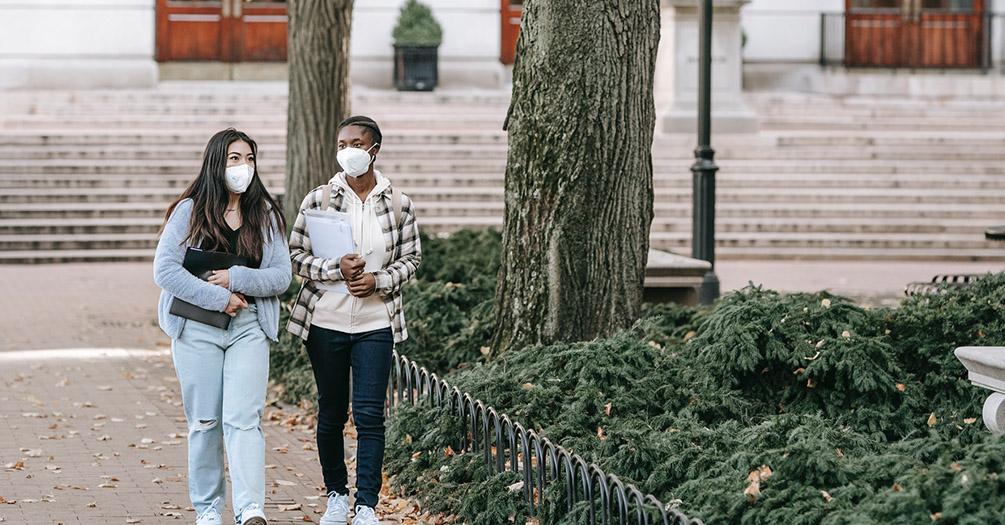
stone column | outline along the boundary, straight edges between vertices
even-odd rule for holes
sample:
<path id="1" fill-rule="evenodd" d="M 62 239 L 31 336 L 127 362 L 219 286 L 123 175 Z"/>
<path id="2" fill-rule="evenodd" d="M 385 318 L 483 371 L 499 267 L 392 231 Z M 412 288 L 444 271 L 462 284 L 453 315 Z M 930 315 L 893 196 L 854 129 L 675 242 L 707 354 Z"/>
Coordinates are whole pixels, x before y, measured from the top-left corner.
<path id="1" fill-rule="evenodd" d="M 757 131 L 757 117 L 742 101 L 742 64 L 740 8 L 751 0 L 714 0 L 712 44 L 712 134 L 735 133 L 752 133 Z M 672 87 L 673 100 L 670 110 L 662 117 L 663 131 L 670 133 L 695 133 L 697 129 L 698 61 L 699 40 L 698 9 L 698 0 L 663 0 L 664 9 L 673 9 L 673 45 L 674 61 Z"/>

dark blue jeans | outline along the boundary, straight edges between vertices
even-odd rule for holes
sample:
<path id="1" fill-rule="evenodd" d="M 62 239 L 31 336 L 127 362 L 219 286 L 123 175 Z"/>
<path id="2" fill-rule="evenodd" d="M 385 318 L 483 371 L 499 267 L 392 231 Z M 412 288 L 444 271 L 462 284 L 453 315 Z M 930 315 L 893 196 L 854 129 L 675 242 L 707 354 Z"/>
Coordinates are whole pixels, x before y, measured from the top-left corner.
<path id="1" fill-rule="evenodd" d="M 392 358 L 393 336 L 390 328 L 355 334 L 350 334 L 311 326 L 305 345 L 310 359 L 318 390 L 318 412 L 317 443 L 326 491 L 348 495 L 343 435 L 344 426 L 348 420 L 349 378 L 352 373 L 352 411 L 358 437 L 357 458 L 356 505 L 377 506 L 382 480 L 382 469 L 385 441 L 384 408 Z"/>

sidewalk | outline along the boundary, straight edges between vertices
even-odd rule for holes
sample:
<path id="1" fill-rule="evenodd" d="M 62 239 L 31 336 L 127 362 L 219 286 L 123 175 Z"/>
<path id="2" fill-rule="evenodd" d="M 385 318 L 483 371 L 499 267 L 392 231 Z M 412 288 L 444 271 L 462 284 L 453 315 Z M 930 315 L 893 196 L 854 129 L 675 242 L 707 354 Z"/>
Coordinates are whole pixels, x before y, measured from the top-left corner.
<path id="1" fill-rule="evenodd" d="M 194 523 L 195 515 L 188 500 L 186 466 L 186 427 L 178 385 L 168 350 L 71 349 L 0 352 L 0 380 L 5 386 L 0 398 L 0 462 L 5 470 L 0 485 L 0 522 L 16 524 L 99 523 Z M 266 438 L 266 514 L 271 524 L 317 522 L 326 504 L 314 440 L 314 421 L 299 411 L 282 411 L 271 405 L 267 406 L 263 426 Z M 416 524 L 420 513 L 412 503 L 392 496 L 386 484 L 380 496 L 383 524 Z M 233 515 L 228 494 L 224 523 Z"/>

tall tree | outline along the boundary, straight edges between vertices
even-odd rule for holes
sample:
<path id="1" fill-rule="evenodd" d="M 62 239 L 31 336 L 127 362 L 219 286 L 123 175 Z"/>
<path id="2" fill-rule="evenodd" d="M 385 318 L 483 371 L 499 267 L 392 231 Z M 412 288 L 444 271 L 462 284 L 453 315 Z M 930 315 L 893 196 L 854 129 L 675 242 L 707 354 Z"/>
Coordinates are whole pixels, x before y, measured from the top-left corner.
<path id="1" fill-rule="evenodd" d="M 289 224 L 293 224 L 301 201 L 307 192 L 330 179 L 337 166 L 337 125 L 350 114 L 350 37 L 353 0 L 288 0 L 288 30 L 289 98 L 287 130 L 286 181 L 284 204 L 284 212 Z"/>
<path id="2" fill-rule="evenodd" d="M 640 317 L 642 291 L 653 211 L 652 143 L 655 121 L 653 86 L 656 53 L 660 34 L 660 0 L 599 0 L 585 4 L 580 0 L 526 0 L 513 73 L 513 93 L 506 124 L 509 146 L 506 173 L 502 264 L 497 285 L 496 329 L 492 346 L 494 354 L 536 343 L 587 340 L 629 327 Z"/>

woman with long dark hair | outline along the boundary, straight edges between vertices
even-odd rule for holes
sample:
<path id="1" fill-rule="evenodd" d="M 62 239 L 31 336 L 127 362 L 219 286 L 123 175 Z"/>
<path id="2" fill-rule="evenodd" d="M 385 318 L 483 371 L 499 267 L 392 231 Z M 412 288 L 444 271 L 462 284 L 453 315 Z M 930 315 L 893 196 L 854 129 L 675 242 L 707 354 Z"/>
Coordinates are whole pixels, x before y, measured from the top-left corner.
<path id="1" fill-rule="evenodd" d="M 231 128 L 213 135 L 206 147 L 200 174 L 168 209 L 154 259 L 154 279 L 163 290 L 159 302 L 159 325 L 172 340 L 172 354 L 188 423 L 189 481 L 190 498 L 197 513 L 197 525 L 219 525 L 226 491 L 224 456 L 226 450 L 233 491 L 232 504 L 238 525 L 266 525 L 264 469 L 265 442 L 261 424 L 267 388 L 270 340 L 277 341 L 279 313 L 278 295 L 288 288 L 291 278 L 291 265 L 285 235 L 285 222 L 279 207 L 264 186 L 257 170 L 257 144 L 247 135 Z M 243 257 L 249 263 L 216 270 L 204 281 L 183 267 L 189 247 Z M 210 312 L 223 312 L 231 317 L 226 329 L 172 313 L 172 304 L 179 300 Z"/>
<path id="2" fill-rule="evenodd" d="M 352 413 L 358 436 L 354 525 L 379 525 L 374 511 L 379 496 L 385 440 L 384 406 L 394 344 L 407 338 L 400 288 L 413 276 L 422 256 L 414 206 L 409 198 L 391 186 L 390 182 L 373 166 L 383 138 L 377 123 L 367 117 L 351 117 L 339 125 L 337 160 L 342 168 L 328 183 L 311 191 L 304 199 L 291 234 L 290 245 L 294 271 L 305 280 L 286 329 L 303 340 L 310 359 L 318 390 L 317 444 L 328 499 L 327 510 L 320 520 L 321 525 L 345 525 L 349 511 L 349 494 L 343 444 L 343 429 L 348 419 L 350 374 L 352 379 Z M 330 209 L 349 215 L 356 251 L 337 259 L 316 257 L 311 250 L 310 237 L 306 227 L 305 211 Z M 343 293 L 320 286 L 345 284 Z"/>

